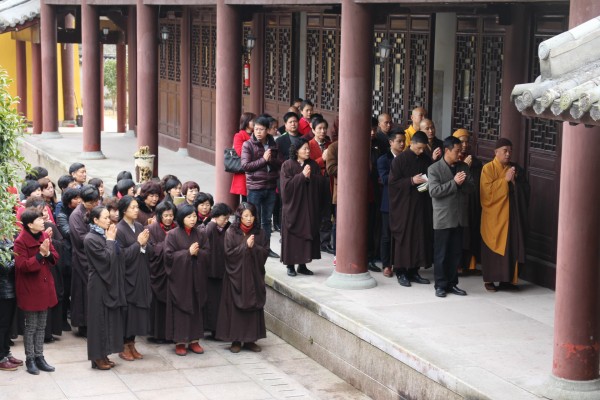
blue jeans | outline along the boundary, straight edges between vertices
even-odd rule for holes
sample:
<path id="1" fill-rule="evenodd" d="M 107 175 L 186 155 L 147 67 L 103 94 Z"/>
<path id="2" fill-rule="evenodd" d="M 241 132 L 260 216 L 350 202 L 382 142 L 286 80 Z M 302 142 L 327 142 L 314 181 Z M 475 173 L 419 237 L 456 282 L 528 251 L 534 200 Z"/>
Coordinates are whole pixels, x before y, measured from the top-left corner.
<path id="1" fill-rule="evenodd" d="M 269 248 L 270 248 L 271 226 L 271 218 L 276 198 L 276 192 L 274 188 L 272 189 L 265 189 L 253 190 L 249 189 L 247 197 L 248 202 L 256 206 L 258 215 L 256 221 L 260 221 L 261 227 L 265 232 Z"/>

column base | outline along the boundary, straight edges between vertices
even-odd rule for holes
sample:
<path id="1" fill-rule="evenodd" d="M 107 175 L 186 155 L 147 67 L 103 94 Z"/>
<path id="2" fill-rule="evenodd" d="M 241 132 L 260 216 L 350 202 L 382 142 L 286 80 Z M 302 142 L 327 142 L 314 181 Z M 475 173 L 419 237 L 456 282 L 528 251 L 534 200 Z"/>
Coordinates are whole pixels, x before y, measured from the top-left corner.
<path id="1" fill-rule="evenodd" d="M 82 152 L 80 157 L 81 159 L 90 160 L 97 160 L 106 159 L 105 155 L 100 151 L 93 151 L 91 152 Z"/>
<path id="2" fill-rule="evenodd" d="M 600 379 L 597 379 L 589 381 L 576 381 L 564 379 L 551 375 L 547 380 L 543 386 L 542 393 L 545 397 L 552 399 L 573 400 L 594 400 L 600 398 Z"/>
<path id="3" fill-rule="evenodd" d="M 177 152 L 177 154 L 183 157 L 185 157 L 189 156 L 189 154 L 187 148 L 179 148 Z"/>
<path id="4" fill-rule="evenodd" d="M 127 130 L 126 130 L 124 134 L 124 137 L 136 137 L 135 131 L 131 129 Z"/>
<path id="5" fill-rule="evenodd" d="M 377 286 L 377 281 L 372 277 L 368 271 L 364 273 L 354 274 L 347 274 L 338 272 L 334 270 L 331 276 L 326 280 L 325 285 L 333 288 L 342 289 L 348 289 L 352 290 L 367 289 L 373 288 Z"/>
<path id="6" fill-rule="evenodd" d="M 41 137 L 47 139 L 58 139 L 62 138 L 62 136 L 58 131 L 50 132 L 44 132 L 44 130 L 41 134 Z"/>

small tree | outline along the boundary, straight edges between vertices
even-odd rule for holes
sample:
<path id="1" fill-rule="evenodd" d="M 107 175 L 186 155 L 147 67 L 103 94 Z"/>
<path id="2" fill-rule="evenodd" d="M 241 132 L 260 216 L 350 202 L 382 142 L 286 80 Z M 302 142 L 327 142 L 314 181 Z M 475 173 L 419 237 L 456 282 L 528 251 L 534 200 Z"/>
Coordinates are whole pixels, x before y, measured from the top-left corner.
<path id="1" fill-rule="evenodd" d="M 116 100 L 117 94 L 117 79 L 116 64 L 116 60 L 112 59 L 106 59 L 104 62 L 104 85 L 108 92 L 108 96 L 111 100 L 113 112 L 115 109 Z"/>
<path id="2" fill-rule="evenodd" d="M 26 126 L 24 118 L 18 114 L 16 109 L 19 99 L 11 96 L 8 90 L 8 86 L 12 82 L 5 70 L 0 69 L 0 237 L 13 238 L 18 231 L 14 209 L 17 203 L 17 197 L 9 192 L 10 186 L 19 187 L 22 172 L 29 169 L 29 165 L 25 160 L 18 147 L 18 141 L 23 136 Z M 6 260 L 11 254 L 7 251 L 0 251 L 0 260 Z"/>

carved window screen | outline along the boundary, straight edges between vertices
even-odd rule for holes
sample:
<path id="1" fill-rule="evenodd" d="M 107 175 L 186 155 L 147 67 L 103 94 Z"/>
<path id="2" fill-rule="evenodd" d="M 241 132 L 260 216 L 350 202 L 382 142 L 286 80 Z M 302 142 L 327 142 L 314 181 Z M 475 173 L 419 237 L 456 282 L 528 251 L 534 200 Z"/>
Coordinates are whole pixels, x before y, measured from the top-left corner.
<path id="1" fill-rule="evenodd" d="M 180 55 L 181 29 L 179 21 L 165 20 L 161 20 L 159 29 L 167 28 L 169 33 L 169 37 L 167 41 L 161 41 L 159 48 L 159 77 L 161 79 L 179 82 L 181 73 L 180 66 Z"/>
<path id="2" fill-rule="evenodd" d="M 404 126 L 409 119 L 410 113 L 414 107 L 422 106 L 429 110 L 431 103 L 430 89 L 432 77 L 431 36 L 432 23 L 430 15 L 417 15 L 413 16 L 397 15 L 389 15 L 384 24 L 376 25 L 374 36 L 374 52 L 373 117 L 385 112 L 390 114 L 394 122 Z M 385 60 L 381 60 L 379 52 L 380 43 L 386 39 L 392 47 L 390 56 Z"/>
<path id="3" fill-rule="evenodd" d="M 341 37 L 340 24 L 340 17 L 332 15 L 309 14 L 307 20 L 307 38 L 305 84 L 305 98 L 311 100 L 315 105 L 315 109 L 319 111 L 329 111 L 337 113 L 339 107 L 340 41 Z"/>
<path id="4" fill-rule="evenodd" d="M 265 30 L 265 64 L 264 91 L 265 99 L 281 102 L 289 104 L 291 97 L 292 73 L 292 34 L 291 17 L 274 14 L 267 16 Z"/>

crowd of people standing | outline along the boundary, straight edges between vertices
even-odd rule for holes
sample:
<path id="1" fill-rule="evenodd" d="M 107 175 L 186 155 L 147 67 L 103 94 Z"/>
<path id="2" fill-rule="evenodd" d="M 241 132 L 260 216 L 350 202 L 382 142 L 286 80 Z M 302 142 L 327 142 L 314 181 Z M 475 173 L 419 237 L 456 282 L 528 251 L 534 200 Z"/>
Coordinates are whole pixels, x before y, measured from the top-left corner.
<path id="1" fill-rule="evenodd" d="M 32 374 L 55 370 L 44 358 L 43 346 L 74 326 L 78 335 L 87 338 L 88 358 L 93 369 L 108 370 L 116 365 L 108 356 L 114 353 L 127 362 L 144 359 L 135 344 L 140 336 L 158 344 L 172 343 L 177 356 L 205 352 L 200 342 L 208 331 L 211 339 L 231 342 L 230 352 L 262 351 L 256 341 L 267 336 L 263 311 L 266 300 L 265 264 L 268 257 L 279 258 L 290 276 L 314 274 L 306 265 L 327 252 L 335 255 L 338 154 L 338 119 L 330 125 L 308 100 L 298 99 L 283 117 L 282 127 L 272 115 L 243 113 L 232 145 L 240 159 L 240 170 L 232 175 L 231 193 L 241 196 L 236 212 L 224 203 L 218 203 L 194 181 L 181 182 L 175 175 L 165 175 L 160 182 L 149 181 L 137 185 L 129 171 L 121 171 L 109 197 L 100 178 L 87 179 L 86 165 L 76 163 L 56 181 L 61 193 L 59 202 L 53 181 L 44 167 L 35 167 L 23 182 L 15 210 L 21 233 L 15 238 L 1 237 L 1 248 L 12 251 L 13 258 L 0 264 L 0 370 L 14 370 L 24 363 L 10 354 L 11 338 L 17 333 L 23 334 L 27 371 Z M 511 159 L 512 143 L 503 137 L 496 142 L 494 160 L 484 165 L 471 151 L 469 132 L 461 128 L 441 141 L 436 136 L 435 126 L 421 106 L 413 109 L 410 125 L 404 130 L 385 113 L 372 120 L 368 201 L 368 270 L 396 278 L 402 287 L 430 283 L 418 270 L 434 266 L 435 296 L 468 294 L 458 287 L 458 275 L 481 274 L 476 264 L 482 265 L 485 290 L 517 290 L 518 268 L 524 261 L 528 188 L 524 173 Z M 281 231 L 281 255 L 271 249 L 271 230 Z"/>

